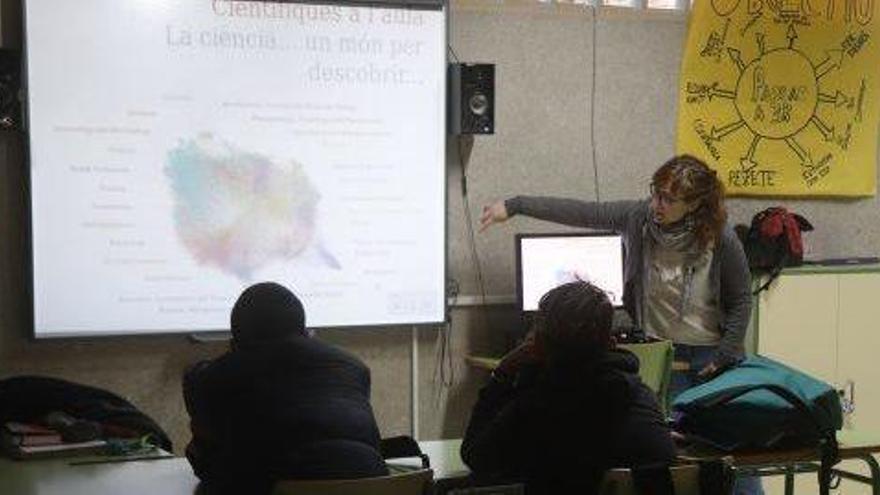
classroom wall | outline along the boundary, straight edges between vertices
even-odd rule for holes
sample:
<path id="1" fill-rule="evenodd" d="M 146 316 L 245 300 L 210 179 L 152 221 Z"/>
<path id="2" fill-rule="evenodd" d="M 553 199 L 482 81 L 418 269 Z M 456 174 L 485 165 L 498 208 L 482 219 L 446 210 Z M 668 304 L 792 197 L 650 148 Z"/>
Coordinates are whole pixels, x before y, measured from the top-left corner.
<path id="1" fill-rule="evenodd" d="M 543 4 L 530 0 L 509 1 L 469 0 L 452 2 L 450 43 L 460 61 L 496 63 L 496 135 L 475 137 L 471 146 L 451 139 L 448 149 L 448 244 L 449 276 L 456 281 L 460 294 L 450 312 L 449 327 L 417 329 L 418 420 L 420 439 L 460 437 L 485 372 L 467 367 L 463 358 L 469 353 L 500 353 L 521 326 L 514 308 L 513 232 L 560 230 L 555 225 L 519 218 L 471 238 L 466 222 L 475 221 L 484 202 L 514 194 L 551 194 L 603 200 L 646 196 L 649 175 L 674 149 L 677 77 L 686 26 L 683 14 L 605 9 L 594 18 L 591 10 L 579 6 Z M 26 211 L 24 136 L 8 133 L 0 135 L 0 377 L 25 373 L 48 374 L 102 387 L 129 398 L 168 430 L 179 453 L 188 439 L 188 425 L 180 390 L 180 376 L 189 364 L 224 352 L 225 342 L 194 343 L 181 336 L 69 341 L 31 342 L 27 337 L 29 323 L 27 287 Z M 360 356 L 373 371 L 373 407 L 384 436 L 411 431 L 412 328 L 320 331 L 319 336 Z M 824 257 L 876 254 L 880 239 L 880 211 L 876 198 L 856 200 L 730 200 L 732 220 L 746 222 L 754 211 L 772 204 L 785 204 L 806 215 L 818 228 L 806 236 L 807 256 Z M 4 47 L 20 46 L 20 0 L 3 0 L 0 4 L 0 26 Z M 461 192 L 461 156 L 467 157 L 469 216 Z"/>

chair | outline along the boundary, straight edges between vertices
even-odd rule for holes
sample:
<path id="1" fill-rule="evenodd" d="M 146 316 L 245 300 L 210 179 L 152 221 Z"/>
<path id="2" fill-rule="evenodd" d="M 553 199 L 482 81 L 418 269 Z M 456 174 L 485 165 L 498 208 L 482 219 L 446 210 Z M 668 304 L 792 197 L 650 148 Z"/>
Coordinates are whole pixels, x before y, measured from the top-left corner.
<path id="1" fill-rule="evenodd" d="M 666 340 L 654 341 L 656 342 L 621 344 L 618 347 L 629 351 L 636 355 L 640 362 L 639 374 L 642 380 L 650 389 L 656 393 L 661 409 L 664 414 L 668 413 L 667 395 L 669 386 L 674 356 L 673 342 Z"/>
<path id="2" fill-rule="evenodd" d="M 735 477 L 732 466 L 732 458 L 727 457 L 704 462 L 633 470 L 624 468 L 612 469 L 607 472 L 599 491 L 599 495 L 641 495 L 647 493 L 654 495 L 732 495 Z"/>
<path id="3" fill-rule="evenodd" d="M 433 473 L 432 469 L 416 469 L 405 472 L 398 472 L 385 476 L 356 479 L 334 480 L 287 480 L 276 482 L 271 495 L 424 495 L 429 494 L 432 486 Z"/>
<path id="4" fill-rule="evenodd" d="M 672 342 L 667 340 L 641 343 L 618 344 L 619 348 L 628 350 L 637 356 L 640 362 L 639 374 L 641 379 L 651 390 L 655 392 L 664 415 L 668 414 L 668 407 L 667 398 L 674 358 L 674 350 Z M 500 363 L 501 359 L 475 356 L 467 356 L 466 361 L 472 366 L 483 369 L 492 370 Z"/>
<path id="5" fill-rule="evenodd" d="M 507 485 L 489 486 L 459 488 L 446 491 L 446 495 L 524 495 L 525 489 L 523 484 L 511 484 Z"/>

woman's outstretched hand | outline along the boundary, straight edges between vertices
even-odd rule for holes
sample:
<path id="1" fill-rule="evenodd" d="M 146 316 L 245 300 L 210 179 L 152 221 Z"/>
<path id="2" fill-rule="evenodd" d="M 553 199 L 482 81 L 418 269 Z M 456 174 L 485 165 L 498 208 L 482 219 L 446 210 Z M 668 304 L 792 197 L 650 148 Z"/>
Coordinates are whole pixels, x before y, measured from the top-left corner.
<path id="1" fill-rule="evenodd" d="M 483 207 L 480 222 L 480 227 L 479 231 L 482 232 L 491 225 L 495 223 L 500 223 L 506 221 L 509 217 L 508 213 L 503 200 L 499 200 Z"/>

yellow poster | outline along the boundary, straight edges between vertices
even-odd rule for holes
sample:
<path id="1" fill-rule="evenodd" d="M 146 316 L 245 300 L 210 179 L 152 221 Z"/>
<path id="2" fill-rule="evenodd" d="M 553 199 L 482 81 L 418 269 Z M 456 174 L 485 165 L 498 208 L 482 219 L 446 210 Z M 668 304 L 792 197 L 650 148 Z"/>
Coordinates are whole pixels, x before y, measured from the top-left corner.
<path id="1" fill-rule="evenodd" d="M 680 78 L 677 150 L 703 158 L 722 176 L 730 195 L 832 196 L 866 196 L 875 194 L 878 132 L 880 116 L 880 37 L 878 0 L 695 0 L 690 19 Z"/>

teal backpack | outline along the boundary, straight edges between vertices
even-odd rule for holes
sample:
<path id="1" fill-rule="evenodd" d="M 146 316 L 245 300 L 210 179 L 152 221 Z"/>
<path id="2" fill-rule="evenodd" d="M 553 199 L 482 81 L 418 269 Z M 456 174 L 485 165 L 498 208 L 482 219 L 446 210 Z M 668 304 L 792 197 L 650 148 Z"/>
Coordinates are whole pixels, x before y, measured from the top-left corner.
<path id="1" fill-rule="evenodd" d="M 765 357 L 750 356 L 738 365 L 707 382 L 685 391 L 675 399 L 672 406 L 676 430 L 695 440 L 704 442 L 724 451 L 805 447 L 818 447 L 821 453 L 820 486 L 827 487 L 831 468 L 838 460 L 836 433 L 842 426 L 843 420 L 839 395 L 833 387 L 804 373 Z"/>

